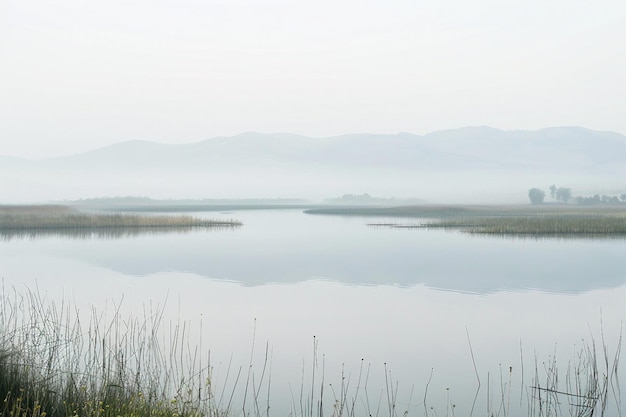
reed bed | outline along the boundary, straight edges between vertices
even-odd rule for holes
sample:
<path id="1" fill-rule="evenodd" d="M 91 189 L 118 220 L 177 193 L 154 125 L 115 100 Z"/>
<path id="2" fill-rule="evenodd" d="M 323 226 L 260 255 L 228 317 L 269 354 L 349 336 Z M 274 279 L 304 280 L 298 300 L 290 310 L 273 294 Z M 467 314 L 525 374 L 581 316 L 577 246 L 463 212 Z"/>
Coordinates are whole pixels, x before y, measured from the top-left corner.
<path id="1" fill-rule="evenodd" d="M 412 223 L 393 222 L 375 223 L 368 223 L 368 226 L 386 227 L 404 229 L 438 228 L 457 229 L 468 233 L 501 235 L 574 237 L 579 236 L 597 237 L 608 236 L 617 237 L 626 236 L 626 208 L 610 206 L 602 207 L 585 207 L 561 205 L 557 206 L 425 206 L 384 208 L 309 210 L 310 214 L 327 214 L 372 217 L 380 216 L 392 218 L 414 219 Z"/>
<path id="2" fill-rule="evenodd" d="M 196 330 L 190 323 L 166 322 L 162 307 L 150 305 L 139 319 L 120 315 L 120 305 L 115 305 L 112 314 L 93 309 L 85 315 L 68 302 L 55 303 L 34 292 L 19 293 L 14 290 L 8 293 L 0 293 L 0 417 L 225 417 L 229 416 L 266 417 L 270 415 L 271 355 L 268 344 L 260 360 L 255 357 L 255 336 L 248 366 L 213 368 L 210 350 L 204 351 L 201 339 L 198 345 L 191 345 L 192 332 L 202 333 L 202 326 Z M 336 417 L 363 415 L 355 410 L 360 390 L 367 393 L 367 378 L 363 373 L 363 364 L 355 392 L 342 370 L 340 384 L 326 392 L 327 380 L 317 358 L 317 343 L 314 339 L 314 360 L 306 379 L 304 367 L 299 395 L 295 395 L 289 415 L 303 417 L 323 416 L 330 408 Z M 370 406 L 379 408 L 383 406 L 380 400 Z"/>
<path id="3" fill-rule="evenodd" d="M 220 416 L 228 414 L 228 409 L 215 401 L 211 384 L 212 369 L 208 362 L 203 362 L 198 351 L 185 344 L 190 329 L 180 322 L 163 330 L 162 311 L 157 307 L 147 309 L 140 319 L 121 317 L 116 310 L 110 320 L 101 312 L 91 311 L 87 319 L 68 303 L 55 304 L 32 292 L 20 294 L 14 291 L 10 294 L 2 293 L 0 308 L 0 417 L 127 417 L 177 417 Z M 164 341 L 160 338 L 164 333 L 170 336 Z"/>
<path id="4" fill-rule="evenodd" d="M 241 226 L 241 222 L 234 220 L 225 220 L 203 219 L 191 216 L 179 215 L 175 216 L 163 215 L 114 214 L 108 213 L 82 212 L 68 207 L 51 205 L 47 206 L 0 206 L 0 231 L 21 230 L 28 229 L 32 230 L 39 229 L 101 229 L 124 228 L 192 228 L 229 227 Z"/>
<path id="5" fill-rule="evenodd" d="M 587 216 L 558 215 L 560 216 L 508 217 L 482 217 L 451 219 L 428 223 L 425 227 L 434 228 L 454 228 L 470 233 L 512 235 L 556 235 L 560 236 L 575 235 L 589 235 L 593 236 L 604 235 L 626 235 L 626 216 L 609 216 L 605 215 Z"/>
<path id="6" fill-rule="evenodd" d="M 150 304 L 139 318 L 122 316 L 119 305 L 113 305 L 113 312 L 91 310 L 85 315 L 72 304 L 47 300 L 35 292 L 3 291 L 0 295 L 0 417 L 267 417 L 271 414 L 271 351 L 267 344 L 260 361 L 254 357 L 256 339 L 253 334 L 249 365 L 237 368 L 228 366 L 224 377 L 212 367 L 210 352 L 205 356 L 201 339 L 199 345 L 190 345 L 190 335 L 203 329 L 193 329 L 189 323 L 166 322 L 162 307 Z M 555 355 L 542 362 L 535 355 L 535 366 L 527 383 L 521 373 L 519 409 L 513 396 L 513 367 L 500 368 L 500 374 L 480 377 L 475 362 L 476 380 L 474 404 L 455 404 L 448 387 L 445 402 L 431 403 L 429 388 L 432 372 L 422 394 L 413 389 L 401 390 L 385 363 L 383 381 L 372 381 L 372 368 L 362 360 L 357 373 L 353 374 L 343 368 L 332 373 L 325 370 L 325 357 L 318 352 L 318 339 L 313 338 L 313 361 L 302 368 L 302 381 L 292 392 L 292 406 L 287 415 L 295 417 L 348 417 L 373 416 L 384 417 L 482 415 L 482 409 L 491 417 L 526 415 L 530 417 L 587 416 L 621 416 L 621 395 L 618 376 L 622 336 L 612 354 L 603 338 L 599 350 L 593 338 L 577 351 L 564 369 L 558 366 Z M 478 406 L 475 399 L 486 396 L 484 406 Z"/>

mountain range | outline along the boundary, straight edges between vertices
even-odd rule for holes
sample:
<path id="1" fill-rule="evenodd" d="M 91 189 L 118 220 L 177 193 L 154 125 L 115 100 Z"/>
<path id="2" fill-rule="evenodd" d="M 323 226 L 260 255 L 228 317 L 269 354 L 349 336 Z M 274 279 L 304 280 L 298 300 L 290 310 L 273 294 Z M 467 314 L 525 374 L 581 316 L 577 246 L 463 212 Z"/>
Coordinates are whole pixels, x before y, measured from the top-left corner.
<path id="1" fill-rule="evenodd" d="M 84 153 L 34 161 L 0 155 L 1 201 L 38 201 L 124 195 L 145 195 L 158 198 L 265 198 L 281 197 L 322 199 L 349 193 L 368 193 L 385 197 L 413 197 L 435 202 L 527 202 L 527 190 L 532 187 L 547 187 L 553 183 L 573 188 L 574 194 L 626 192 L 626 136 L 612 132 L 601 132 L 578 127 L 556 127 L 533 131 L 507 131 L 486 127 L 469 127 L 420 135 L 401 133 L 392 135 L 374 134 L 355 134 L 324 138 L 313 138 L 291 134 L 266 134 L 250 132 L 230 137 L 218 137 L 188 144 L 162 144 L 145 141 L 126 141 Z"/>

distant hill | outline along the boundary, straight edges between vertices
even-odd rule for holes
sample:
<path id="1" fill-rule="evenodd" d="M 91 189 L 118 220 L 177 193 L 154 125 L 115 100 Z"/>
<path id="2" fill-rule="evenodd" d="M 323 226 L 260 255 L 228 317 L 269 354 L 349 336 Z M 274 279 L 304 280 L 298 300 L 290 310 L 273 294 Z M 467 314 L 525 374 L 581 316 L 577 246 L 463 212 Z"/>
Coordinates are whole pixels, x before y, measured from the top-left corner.
<path id="1" fill-rule="evenodd" d="M 573 188 L 575 193 L 584 193 L 586 189 L 626 192 L 622 178 L 626 178 L 626 137 L 617 133 L 595 131 L 577 127 L 556 127 L 533 131 L 505 131 L 487 127 L 469 127 L 436 132 L 421 136 L 405 133 L 391 135 L 355 134 L 324 138 L 313 138 L 289 134 L 266 134 L 250 132 L 230 137 L 218 137 L 195 143 L 170 145 L 141 141 L 123 142 L 85 153 L 37 161 L 0 157 L 0 178 L 4 200 L 78 199 L 112 195 L 148 195 L 155 198 L 264 198 L 288 197 L 322 199 L 337 195 L 368 192 L 381 197 L 415 197 L 433 201 L 484 202 L 525 202 L 528 188 L 556 183 Z"/>

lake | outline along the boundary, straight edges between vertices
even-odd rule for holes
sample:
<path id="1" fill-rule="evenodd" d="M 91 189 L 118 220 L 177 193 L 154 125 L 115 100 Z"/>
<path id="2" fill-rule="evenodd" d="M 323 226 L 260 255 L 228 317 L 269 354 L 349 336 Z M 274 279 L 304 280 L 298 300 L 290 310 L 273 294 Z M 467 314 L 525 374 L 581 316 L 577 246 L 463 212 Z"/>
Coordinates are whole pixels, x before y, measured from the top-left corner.
<path id="1" fill-rule="evenodd" d="M 535 398 L 537 381 L 545 384 L 555 359 L 564 385 L 569 364 L 576 363 L 581 348 L 596 343 L 599 363 L 603 360 L 601 343 L 606 343 L 610 362 L 617 351 L 626 307 L 626 241 L 622 239 L 529 239 L 473 236 L 456 231 L 375 227 L 367 223 L 399 222 L 412 223 L 418 220 L 377 219 L 304 214 L 301 210 L 241 210 L 225 213 L 215 212 L 195 213 L 201 217 L 242 220 L 242 228 L 169 233 L 6 235 L 0 241 L 0 272 L 5 290 L 35 291 L 50 302 L 70 302 L 81 311 L 97 310 L 139 316 L 155 306 L 163 310 L 166 321 L 188 323 L 191 340 L 209 352 L 222 392 L 236 392 L 244 383 L 233 381 L 236 369 L 251 369 L 259 379 L 264 363 L 268 366 L 271 416 L 302 415 L 308 398 L 320 398 L 322 386 L 327 416 L 332 414 L 334 400 L 343 390 L 361 414 L 426 415 L 528 415 L 527 404 Z M 567 415 L 571 397 L 561 396 L 562 414 Z M 367 384 L 358 381 L 360 369 L 370 370 Z M 397 407 L 389 411 L 389 398 Z M 235 415 L 244 407 L 232 407 Z"/>

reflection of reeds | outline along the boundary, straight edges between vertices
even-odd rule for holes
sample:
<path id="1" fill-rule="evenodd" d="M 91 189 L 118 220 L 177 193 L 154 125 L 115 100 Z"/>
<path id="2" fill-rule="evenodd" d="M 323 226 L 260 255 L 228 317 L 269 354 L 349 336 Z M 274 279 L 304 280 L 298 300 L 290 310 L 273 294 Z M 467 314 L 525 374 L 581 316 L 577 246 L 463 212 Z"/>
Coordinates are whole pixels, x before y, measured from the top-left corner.
<path id="1" fill-rule="evenodd" d="M 554 355 L 540 367 L 536 360 L 534 377 L 528 390 L 529 417 L 548 417 L 565 415 L 562 409 L 567 409 L 570 416 L 575 417 L 584 417 L 612 415 L 621 416 L 621 395 L 618 374 L 618 370 L 621 348 L 621 336 L 618 342 L 617 350 L 613 356 L 609 356 L 608 347 L 602 338 L 601 354 L 597 354 L 596 343 L 592 338 L 591 343 L 583 345 L 577 353 L 575 360 L 568 363 L 564 380 L 557 364 L 557 360 Z M 607 411 L 612 396 L 617 410 Z"/>
<path id="2" fill-rule="evenodd" d="M 34 240 L 52 238 L 59 238 L 75 240 L 120 239 L 134 238 L 141 236 L 155 236 L 167 234 L 184 234 L 199 230 L 197 227 L 115 227 L 113 228 L 62 228 L 58 229 L 50 228 L 26 229 L 18 229 L 0 230 L 0 241 L 23 240 Z M 214 226 L 202 229 L 204 231 L 215 232 L 219 231 L 234 230 L 233 226 L 230 225 L 226 226 Z"/>
<path id="3" fill-rule="evenodd" d="M 241 226 L 241 223 L 235 220 L 216 220 L 202 219 L 191 216 L 183 216 L 120 214 L 110 214 L 81 212 L 68 207 L 52 205 L 48 206 L 6 206 L 0 207 L 0 231 L 29 230 L 47 229 L 51 230 L 76 229 L 149 228 L 153 229 L 162 228 L 196 228 L 229 227 Z"/>
<path id="4" fill-rule="evenodd" d="M 486 388 L 481 384 L 470 342 L 470 352 L 477 378 L 476 395 L 468 416 L 479 415 L 475 413 L 476 400 L 481 393 L 487 397 L 484 406 L 487 416 L 492 417 L 524 416 L 533 417 L 588 417 L 621 416 L 621 393 L 619 381 L 619 367 L 621 352 L 622 337 L 620 333 L 614 353 L 609 353 L 609 348 L 602 334 L 600 350 L 593 337 L 588 341 L 584 341 L 581 347 L 574 351 L 574 357 L 563 365 L 554 352 L 546 361 L 540 360 L 535 353 L 534 370 L 529 384 L 525 383 L 524 370 L 524 360 L 520 341 L 520 358 L 521 362 L 519 408 L 517 410 L 511 401 L 515 383 L 513 366 L 500 366 L 497 375 L 486 374 Z M 447 400 L 443 404 L 431 405 L 427 402 L 427 396 L 432 377 L 432 373 L 427 383 L 424 395 L 424 416 L 433 417 L 444 415 L 440 411 L 444 407 L 446 416 L 455 416 L 455 404 Z M 446 389 L 448 398 L 450 388 Z"/>

